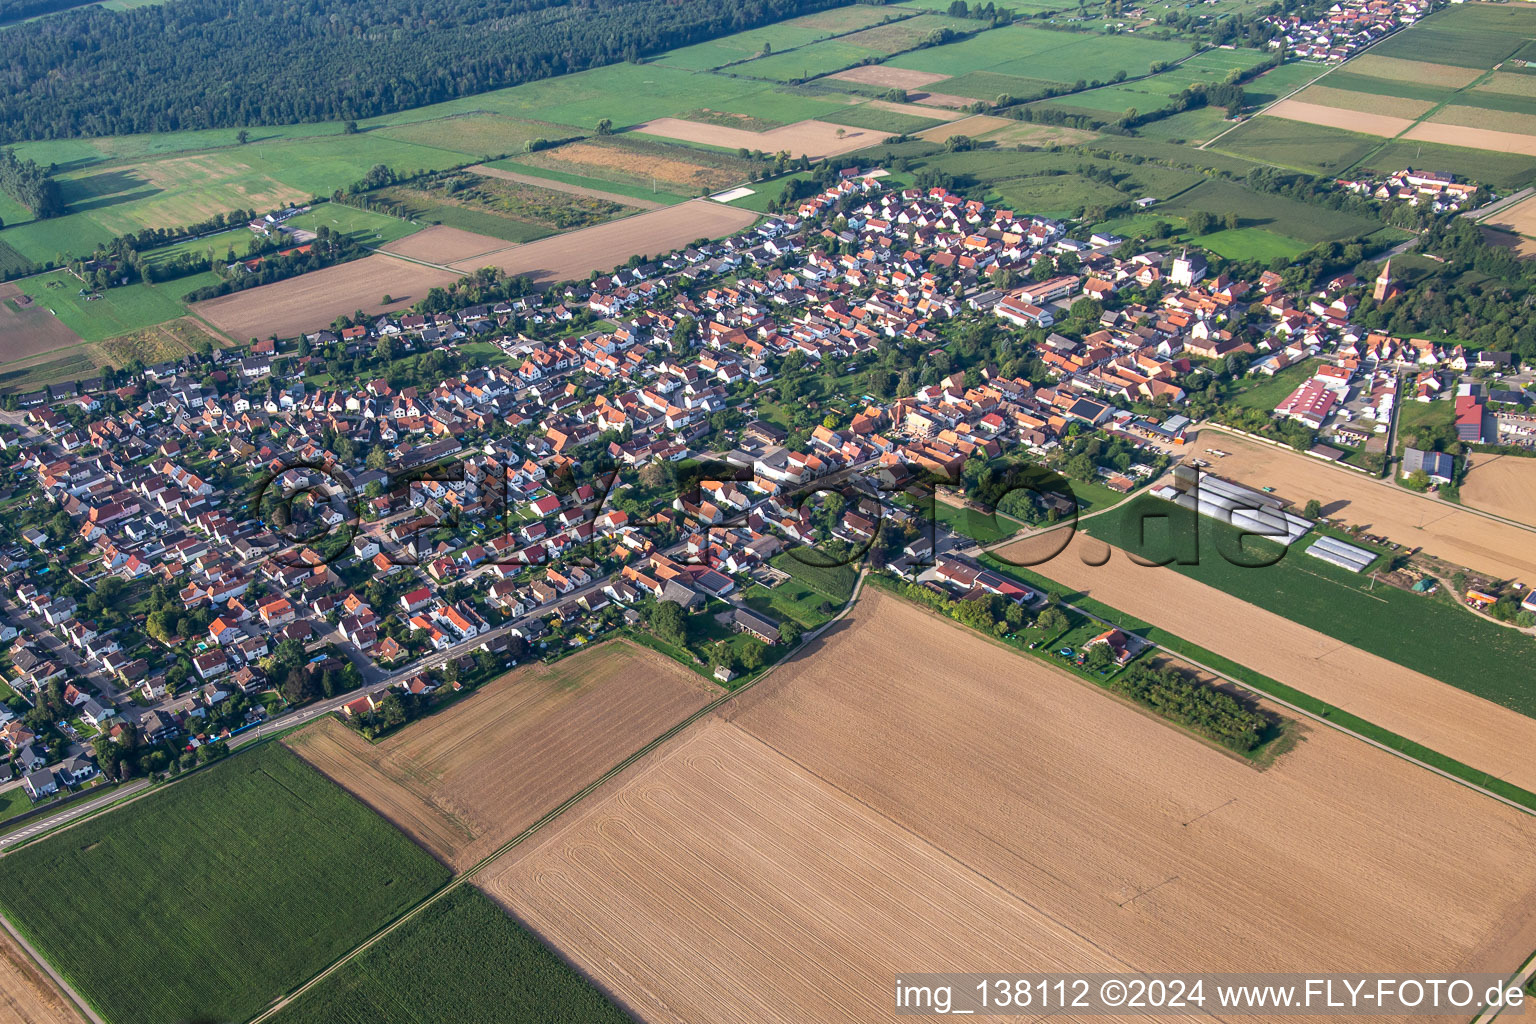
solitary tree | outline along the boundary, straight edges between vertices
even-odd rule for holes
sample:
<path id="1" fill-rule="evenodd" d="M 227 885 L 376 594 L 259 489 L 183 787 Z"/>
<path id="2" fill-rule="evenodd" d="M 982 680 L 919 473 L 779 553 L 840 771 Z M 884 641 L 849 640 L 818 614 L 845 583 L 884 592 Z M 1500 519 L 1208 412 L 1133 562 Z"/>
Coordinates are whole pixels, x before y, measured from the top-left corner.
<path id="1" fill-rule="evenodd" d="M 242 129 L 237 132 L 236 140 L 238 144 L 243 145 L 248 143 L 250 136 L 248 130 Z"/>
<path id="2" fill-rule="evenodd" d="M 612 134 L 613 124 L 612 120 L 608 118 L 604 118 L 597 122 L 596 129 L 596 133 L 601 136 L 606 136 Z"/>

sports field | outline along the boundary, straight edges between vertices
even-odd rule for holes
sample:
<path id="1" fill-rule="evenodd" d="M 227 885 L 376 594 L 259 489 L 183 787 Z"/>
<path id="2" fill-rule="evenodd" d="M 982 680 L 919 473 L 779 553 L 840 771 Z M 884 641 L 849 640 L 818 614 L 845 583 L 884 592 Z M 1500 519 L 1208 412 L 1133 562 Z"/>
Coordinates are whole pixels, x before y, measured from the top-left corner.
<path id="1" fill-rule="evenodd" d="M 549 666 L 535 664 L 512 671 L 456 705 L 373 744 L 330 717 L 285 741 L 296 753 L 396 825 L 457 871 L 476 863 L 623 758 L 706 703 L 714 694 L 698 675 L 658 654 L 621 641 L 597 646 Z"/>
<path id="2" fill-rule="evenodd" d="M 963 972 L 1023 956 L 1040 970 L 1250 970 L 1258 948 L 1269 970 L 1338 970 L 1359 962 L 1391 962 L 1406 970 L 1512 968 L 1536 945 L 1536 866 L 1527 855 L 1536 821 L 1337 733 L 1319 729 L 1262 773 L 1035 659 L 1024 658 L 888 595 L 868 590 L 817 653 L 788 663 L 723 717 L 701 722 L 628 770 L 611 790 L 494 866 L 483 887 L 643 1018 L 803 1022 L 826 1019 L 892 1020 L 891 976 L 925 964 Z M 689 907 L 689 928 L 676 928 L 678 906 Z M 883 671 L 895 658 L 922 671 Z"/>
<path id="3" fill-rule="evenodd" d="M 48 839 L 19 848 L 0 861 L 0 904 L 7 916 L 110 1024 L 197 1019 L 245 1020 L 447 880 L 448 872 L 382 819 L 276 744 L 249 751 L 137 802 L 132 809 L 85 820 Z M 69 884 L 40 884 L 40 879 L 67 879 Z"/>

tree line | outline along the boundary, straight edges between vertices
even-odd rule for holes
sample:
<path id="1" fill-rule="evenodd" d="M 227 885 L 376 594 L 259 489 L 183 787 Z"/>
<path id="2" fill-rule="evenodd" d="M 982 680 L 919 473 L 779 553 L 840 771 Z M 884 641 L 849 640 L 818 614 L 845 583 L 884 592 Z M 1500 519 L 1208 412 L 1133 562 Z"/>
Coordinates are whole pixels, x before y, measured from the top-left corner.
<path id="1" fill-rule="evenodd" d="M 1200 682 L 1190 675 L 1176 668 L 1137 663 L 1109 679 L 1105 685 L 1170 720 L 1182 725 L 1234 751 L 1247 754 L 1264 742 L 1271 727 L 1270 720 L 1262 713 L 1252 710 L 1230 694 Z"/>
<path id="2" fill-rule="evenodd" d="M 91 5 L 0 32 L 0 141 L 354 119 L 394 112 L 643 56 L 837 6 L 836 0 L 515 0 L 494 6 L 471 0 L 303 0 L 281 5 L 252 0 L 209 0 L 199 3 L 170 3 L 114 13 Z"/>
<path id="3" fill-rule="evenodd" d="M 63 213 L 64 207 L 58 184 L 51 176 L 52 167 L 45 168 L 29 159 L 20 159 L 10 149 L 0 149 L 0 190 L 30 210 L 37 219 L 44 219 Z"/>

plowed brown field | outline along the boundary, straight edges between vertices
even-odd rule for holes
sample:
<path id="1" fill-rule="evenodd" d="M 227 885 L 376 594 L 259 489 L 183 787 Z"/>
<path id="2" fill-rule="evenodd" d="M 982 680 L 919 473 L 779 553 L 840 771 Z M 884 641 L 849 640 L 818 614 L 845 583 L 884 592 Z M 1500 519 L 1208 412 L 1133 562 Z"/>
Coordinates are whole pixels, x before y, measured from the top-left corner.
<path id="1" fill-rule="evenodd" d="M 83 1024 L 77 1011 L 16 945 L 8 933 L 0 928 L 0 1019 L 10 1024 Z"/>
<path id="2" fill-rule="evenodd" d="M 1369 528 L 1371 533 L 1387 536 L 1398 543 L 1487 574 L 1536 583 L 1536 534 L 1471 513 L 1287 449 L 1273 447 L 1218 431 L 1201 432 L 1189 447 L 1197 453 L 1210 446 L 1232 453 L 1214 461 L 1210 471 L 1255 487 L 1275 487 L 1278 496 L 1301 506 L 1314 497 L 1322 503 L 1326 515 Z"/>
<path id="3" fill-rule="evenodd" d="M 484 887 L 646 1021 L 810 1022 L 892 1020 L 892 982 L 898 972 L 1016 970 L 1512 970 L 1536 944 L 1536 820 L 1327 729 L 1313 730 L 1298 748 L 1261 773 L 1040 662 L 1013 653 L 890 596 L 867 590 L 843 624 L 744 697 L 730 714 L 700 723 L 631 768 L 604 797 L 506 857 L 483 880 Z"/>
<path id="4" fill-rule="evenodd" d="M 1536 137 L 1504 131 L 1425 121 L 1417 124 L 1405 134 L 1406 139 L 1501 152 L 1536 156 Z"/>
<path id="5" fill-rule="evenodd" d="M 636 749 L 708 702 L 715 693 L 701 678 L 660 655 L 623 642 L 614 641 L 553 664 L 520 667 L 454 707 L 413 724 L 375 745 L 330 717 L 285 741 L 298 755 L 371 806 L 457 871 L 475 863 Z"/>
<path id="6" fill-rule="evenodd" d="M 1536 766 L 1528 752 L 1536 747 L 1536 720 L 1349 645 L 1166 568 L 1134 564 L 1125 553 L 1079 533 L 1064 551 L 1033 569 L 1067 588 L 1081 593 L 1452 758 L 1530 790 L 1536 790 Z M 998 555 L 1025 564 L 1056 551 L 1060 541 L 1043 538 L 1023 540 L 999 550 Z"/>
<path id="7" fill-rule="evenodd" d="M 653 256 L 673 251 L 701 237 L 714 238 L 744 229 L 756 221 L 758 214 L 706 200 L 694 200 L 668 208 L 652 211 L 480 255 L 452 264 L 466 274 L 485 265 L 496 265 L 511 273 L 527 275 L 535 286 L 546 286 L 562 280 L 586 278 L 591 270 L 609 271 L 636 254 Z"/>
<path id="8" fill-rule="evenodd" d="M 189 308 L 233 338 L 242 339 L 272 335 L 288 338 L 329 326 L 340 315 L 350 315 L 360 308 L 369 315 L 409 305 L 425 297 L 430 288 L 451 284 L 461 275 L 386 255 L 374 255 L 278 282 L 195 303 Z M 379 300 L 387 293 L 393 301 L 387 305 Z"/>
<path id="9" fill-rule="evenodd" d="M 863 65 L 825 76 L 829 78 L 892 88 L 916 89 L 949 79 L 950 75 L 876 65 Z"/>
<path id="10" fill-rule="evenodd" d="M 1470 466 L 1460 489 L 1462 503 L 1518 521 L 1536 526 L 1536 459 L 1480 454 L 1469 455 Z M 1527 579 L 1527 585 L 1536 585 L 1536 579 Z"/>
<path id="11" fill-rule="evenodd" d="M 1296 99 L 1284 99 L 1261 111 L 1264 116 L 1274 116 L 1305 123 L 1330 127 L 1388 138 L 1397 136 L 1413 124 L 1411 119 L 1380 114 L 1371 114 L 1301 101 Z"/>
<path id="12" fill-rule="evenodd" d="M 445 264 L 477 255 L 506 248 L 508 244 L 505 239 L 480 234 L 445 225 L 434 225 L 383 246 L 381 250 L 415 260 L 440 264 Z"/>

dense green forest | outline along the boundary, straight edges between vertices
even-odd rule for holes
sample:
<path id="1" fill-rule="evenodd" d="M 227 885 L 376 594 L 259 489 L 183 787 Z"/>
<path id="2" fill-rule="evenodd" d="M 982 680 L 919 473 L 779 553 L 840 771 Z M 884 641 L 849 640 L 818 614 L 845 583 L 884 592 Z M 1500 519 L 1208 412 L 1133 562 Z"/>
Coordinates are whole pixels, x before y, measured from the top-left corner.
<path id="1" fill-rule="evenodd" d="M 306 0 L 278 5 L 251 0 L 176 0 L 120 13 L 87 6 L 0 32 L 0 141 L 351 119 L 378 115 L 625 60 L 839 5 L 838 0 L 513 0 L 497 5 L 482 0 Z"/>
<path id="2" fill-rule="evenodd" d="M 5 24 L 77 7 L 93 0 L 0 0 L 0 24 Z"/>
<path id="3" fill-rule="evenodd" d="M 58 185 L 49 175 L 50 169 L 42 167 L 30 160 L 20 160 L 9 150 L 0 149 L 0 190 L 32 211 L 35 217 L 42 219 L 57 215 L 63 211 L 63 205 Z"/>

